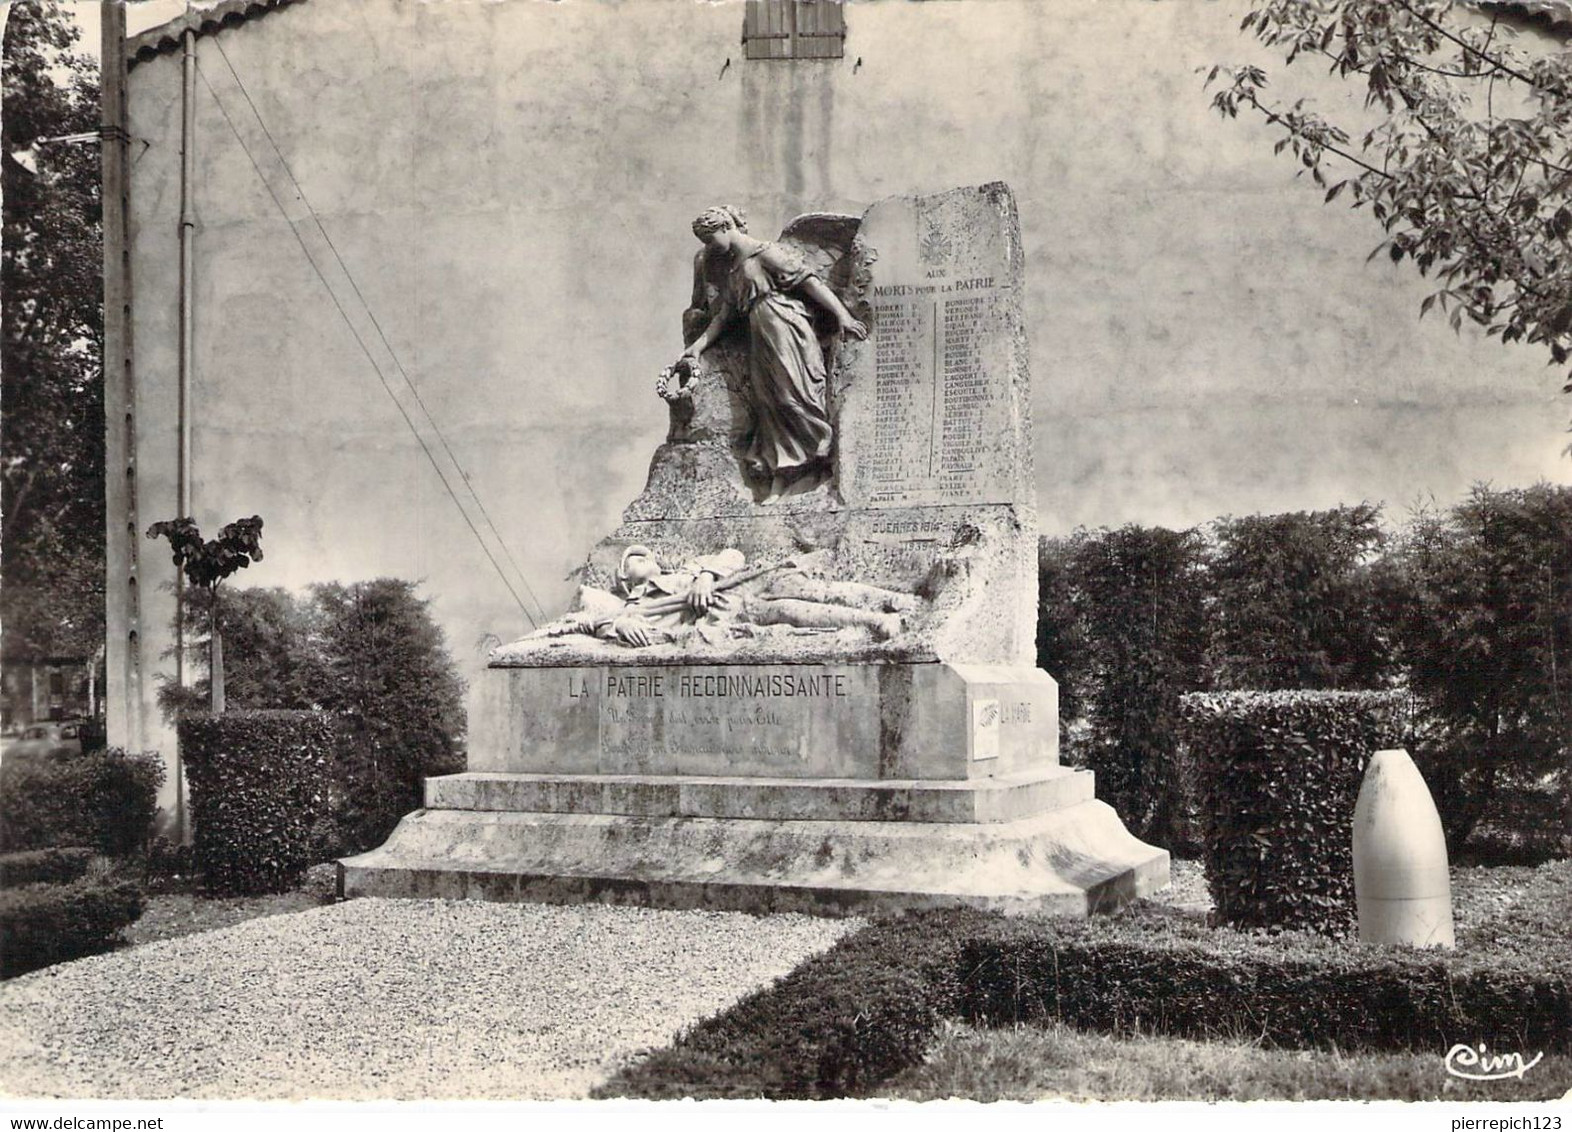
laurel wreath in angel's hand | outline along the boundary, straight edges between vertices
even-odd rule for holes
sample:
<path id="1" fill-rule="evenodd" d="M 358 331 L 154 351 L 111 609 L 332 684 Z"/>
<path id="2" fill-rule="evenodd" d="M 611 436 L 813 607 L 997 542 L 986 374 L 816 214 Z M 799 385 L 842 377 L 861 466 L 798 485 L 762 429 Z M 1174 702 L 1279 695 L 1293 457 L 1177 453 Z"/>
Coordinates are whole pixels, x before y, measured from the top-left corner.
<path id="1" fill-rule="evenodd" d="M 664 401 L 673 402 L 691 395 L 691 383 L 694 375 L 691 358 L 683 357 L 661 371 L 656 383 L 656 392 Z"/>

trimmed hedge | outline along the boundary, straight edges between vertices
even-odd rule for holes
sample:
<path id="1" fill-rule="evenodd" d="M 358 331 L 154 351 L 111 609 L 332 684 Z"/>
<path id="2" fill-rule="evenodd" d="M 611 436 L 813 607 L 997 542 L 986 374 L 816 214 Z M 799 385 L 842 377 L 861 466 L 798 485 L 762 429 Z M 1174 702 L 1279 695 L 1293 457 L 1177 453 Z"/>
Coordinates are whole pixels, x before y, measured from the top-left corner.
<path id="1" fill-rule="evenodd" d="M 873 925 L 838 941 L 830 950 L 805 962 L 779 981 L 686 1031 L 674 1044 L 623 1070 L 591 1094 L 596 1097 L 821 1099 L 870 1095 L 882 1081 L 923 1059 L 944 1019 L 957 1013 L 954 977 L 962 942 L 991 918 L 978 912 L 948 911 L 915 913 Z"/>
<path id="2" fill-rule="evenodd" d="M 28 884 L 43 883 L 63 884 L 77 880 L 85 875 L 94 855 L 93 850 L 82 847 L 73 847 L 25 851 L 0 855 L 0 888 L 13 888 Z"/>
<path id="3" fill-rule="evenodd" d="M 1376 750 L 1395 745 L 1398 698 L 1388 692 L 1285 692 L 1194 693 L 1182 699 L 1187 736 L 1197 761 L 1204 818 L 1204 857 L 1208 882 L 1220 921 L 1234 926 L 1303 929 L 1335 935 L 1348 933 L 1356 920 L 1351 849 L 1353 811 L 1366 761 Z"/>
<path id="4" fill-rule="evenodd" d="M 0 977 L 9 977 L 61 962 L 113 949 L 121 943 L 120 932 L 141 915 L 144 905 L 142 892 L 133 883 L 82 879 L 66 885 L 38 884 L 0 891 Z"/>
<path id="5" fill-rule="evenodd" d="M 315 711 L 233 711 L 218 715 L 190 714 L 180 717 L 178 732 L 190 789 L 195 865 L 206 887 L 216 894 L 243 895 L 283 892 L 297 885 L 311 861 L 311 830 L 322 815 L 327 779 L 340 733 L 336 716 Z"/>
<path id="6" fill-rule="evenodd" d="M 1484 1042 L 1497 1049 L 1572 1051 L 1572 953 L 1551 946 L 1567 929 L 1552 911 L 1524 924 L 1516 944 L 1451 953 L 1342 943 L 1311 933 L 1248 933 L 1211 927 L 1164 909 L 1131 909 L 1116 916 L 1079 921 L 1012 918 L 967 910 L 927 911 L 879 922 L 842 940 L 774 984 L 684 1032 L 675 1043 L 627 1067 L 595 1091 L 595 1097 L 823 1099 L 875 1095 L 884 1080 L 921 1061 L 949 1017 L 990 1025 L 1059 1021 L 1091 1031 L 1252 1040 L 1287 1048 L 1440 1051 L 1457 1042 Z M 1522 898 L 1539 908 L 1572 890 L 1572 870 L 1551 866 Z"/>
<path id="7" fill-rule="evenodd" d="M 85 845 L 109 856 L 124 857 L 139 851 L 148 841 L 156 811 L 157 792 L 164 779 L 164 767 L 154 755 L 130 755 L 115 748 L 47 764 L 25 762 L 0 766 L 0 849 L 12 851 Z"/>
<path id="8" fill-rule="evenodd" d="M 967 981 L 962 996 L 962 1017 L 995 1024 L 1057 1020 L 1085 1029 L 1163 1034 L 1199 1039 L 1245 1037 L 1288 1048 L 1444 1050 L 1456 1042 L 1485 1042 L 1493 1048 L 1557 1051 L 1572 1050 L 1572 957 L 1496 950 L 1451 953 L 1340 943 L 1310 933 L 1247 934 L 1176 921 L 1126 919 L 1048 925 L 1000 921 L 965 945 L 959 959 Z"/>

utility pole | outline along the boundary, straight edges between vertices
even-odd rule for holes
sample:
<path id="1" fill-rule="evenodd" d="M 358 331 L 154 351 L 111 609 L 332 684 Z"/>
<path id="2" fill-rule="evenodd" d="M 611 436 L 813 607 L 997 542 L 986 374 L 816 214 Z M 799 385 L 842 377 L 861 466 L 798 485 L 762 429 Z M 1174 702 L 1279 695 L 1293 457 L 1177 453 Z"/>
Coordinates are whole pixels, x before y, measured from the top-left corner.
<path id="1" fill-rule="evenodd" d="M 196 56 L 194 28 L 188 27 L 182 32 L 182 105 L 180 205 L 178 236 L 179 258 L 178 337 L 178 411 L 177 516 L 192 517 L 191 478 L 192 439 L 191 399 L 194 333 L 192 314 L 194 287 L 194 173 Z M 180 688 L 186 688 L 186 587 L 183 572 L 177 570 L 175 578 L 175 684 Z"/>
<path id="2" fill-rule="evenodd" d="M 141 662 L 135 424 L 136 405 L 132 345 L 128 217 L 128 152 L 124 6 L 116 0 L 101 0 L 101 144 L 104 305 L 104 385 L 106 440 L 106 726 L 110 745 L 140 750 L 145 744 Z"/>
<path id="3" fill-rule="evenodd" d="M 150 717 L 141 606 L 140 533 L 137 466 L 138 406 L 132 311 L 133 296 L 129 238 L 130 144 L 127 101 L 126 8 L 123 0 L 101 0 L 101 155 L 103 225 L 106 556 L 105 725 L 109 745 L 137 751 L 164 747 L 153 735 L 158 720 Z M 182 768 L 177 751 L 162 750 L 167 777 L 158 797 L 160 832 L 178 842 L 189 842 L 190 830 Z"/>

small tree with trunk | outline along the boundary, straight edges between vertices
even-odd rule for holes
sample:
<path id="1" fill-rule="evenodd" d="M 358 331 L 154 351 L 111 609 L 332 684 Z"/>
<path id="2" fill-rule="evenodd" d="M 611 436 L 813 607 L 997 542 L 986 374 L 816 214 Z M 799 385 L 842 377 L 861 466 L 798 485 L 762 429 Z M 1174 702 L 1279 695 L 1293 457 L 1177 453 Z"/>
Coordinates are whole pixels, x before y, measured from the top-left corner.
<path id="1" fill-rule="evenodd" d="M 154 523 L 147 531 L 147 538 L 167 538 L 172 548 L 174 565 L 182 570 L 188 584 L 207 592 L 209 599 L 209 661 L 212 713 L 221 714 L 225 706 L 222 643 L 219 620 L 219 585 L 225 578 L 263 558 L 260 543 L 263 521 L 258 515 L 224 525 L 216 539 L 204 541 L 196 524 L 188 517 Z"/>

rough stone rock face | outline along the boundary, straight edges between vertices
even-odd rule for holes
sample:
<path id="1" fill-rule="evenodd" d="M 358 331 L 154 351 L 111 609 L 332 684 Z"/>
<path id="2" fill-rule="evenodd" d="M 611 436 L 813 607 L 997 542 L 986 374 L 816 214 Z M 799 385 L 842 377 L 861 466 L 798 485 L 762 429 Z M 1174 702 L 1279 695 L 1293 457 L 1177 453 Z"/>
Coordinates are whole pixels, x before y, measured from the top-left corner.
<path id="1" fill-rule="evenodd" d="M 913 592 L 919 598 L 897 634 L 880 640 L 862 628 L 806 634 L 772 627 L 724 641 L 698 639 L 637 650 L 579 635 L 505 645 L 492 656 L 497 667 L 669 663 L 678 659 L 764 663 L 805 659 L 931 661 L 1033 665 L 1037 593 L 1036 526 L 1030 415 L 1030 378 L 1022 317 L 1023 258 L 1014 199 L 1002 183 L 922 197 L 895 197 L 876 203 L 861 217 L 800 217 L 787 234 L 807 228 L 834 257 L 821 273 L 870 330 L 866 341 L 827 335 L 828 402 L 835 433 L 832 476 L 808 492 L 766 500 L 744 471 L 742 455 L 754 424 L 748 390 L 746 330 L 734 330 L 703 356 L 682 396 L 671 401 L 670 433 L 653 457 L 646 488 L 626 509 L 621 526 L 594 548 L 581 573 L 586 584 L 608 586 L 625 548 L 648 545 L 668 568 L 730 546 L 742 551 L 751 565 L 794 561 L 816 576 Z"/>

